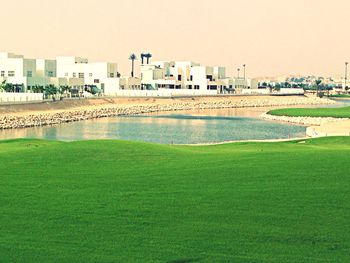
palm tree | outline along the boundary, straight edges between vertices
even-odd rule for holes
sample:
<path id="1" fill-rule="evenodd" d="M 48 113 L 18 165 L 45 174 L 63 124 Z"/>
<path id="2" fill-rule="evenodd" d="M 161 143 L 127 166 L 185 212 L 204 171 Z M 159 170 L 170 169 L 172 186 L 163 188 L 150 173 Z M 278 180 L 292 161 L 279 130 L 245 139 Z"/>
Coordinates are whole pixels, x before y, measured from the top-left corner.
<path id="1" fill-rule="evenodd" d="M 149 61 L 151 57 L 152 59 L 152 54 L 151 53 L 147 53 L 148 54 L 145 54 L 146 59 L 147 57 L 147 64 L 149 64 Z"/>
<path id="2" fill-rule="evenodd" d="M 132 66 L 131 77 L 134 77 L 134 61 L 138 59 L 137 58 L 135 54 L 133 53 L 132 53 L 129 58 L 129 60 L 133 61 L 132 62 Z"/>
<path id="3" fill-rule="evenodd" d="M 319 88 L 322 81 L 323 80 L 318 79 L 314 82 L 316 83 L 317 93 L 317 97 L 319 97 Z"/>
<path id="4" fill-rule="evenodd" d="M 0 85 L 0 91 L 5 91 L 6 81 L 7 80 L 3 80 Z"/>
<path id="5" fill-rule="evenodd" d="M 141 55 L 141 63 L 143 66 L 144 62 L 145 54 L 143 53 L 141 53 L 140 57 Z"/>

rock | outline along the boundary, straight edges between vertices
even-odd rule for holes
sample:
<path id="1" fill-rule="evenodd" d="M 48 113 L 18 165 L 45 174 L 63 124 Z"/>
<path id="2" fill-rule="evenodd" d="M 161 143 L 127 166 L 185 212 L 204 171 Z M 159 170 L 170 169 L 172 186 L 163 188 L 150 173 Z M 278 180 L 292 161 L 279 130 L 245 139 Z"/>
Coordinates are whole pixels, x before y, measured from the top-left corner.
<path id="1" fill-rule="evenodd" d="M 330 104 L 335 102 L 327 99 L 300 97 L 271 97 L 268 99 L 254 99 L 235 101 L 227 99 L 222 99 L 217 101 L 199 102 L 177 102 L 169 104 L 132 105 L 134 106 L 127 105 L 110 107 L 103 107 L 84 110 L 74 110 L 51 113 L 46 113 L 34 114 L 23 116 L 0 116 L 0 129 L 9 129 L 30 127 L 50 125 L 84 120 L 98 118 L 116 116 L 141 114 L 164 111 L 176 111 L 183 110 L 206 109 L 238 108 L 253 107 L 287 106 L 290 105 L 303 105 Z M 265 114 L 262 118 L 273 120 L 279 120 L 301 124 L 312 125 L 316 125 L 324 120 L 319 119 L 319 120 L 303 118 L 275 118 L 278 117 Z"/>

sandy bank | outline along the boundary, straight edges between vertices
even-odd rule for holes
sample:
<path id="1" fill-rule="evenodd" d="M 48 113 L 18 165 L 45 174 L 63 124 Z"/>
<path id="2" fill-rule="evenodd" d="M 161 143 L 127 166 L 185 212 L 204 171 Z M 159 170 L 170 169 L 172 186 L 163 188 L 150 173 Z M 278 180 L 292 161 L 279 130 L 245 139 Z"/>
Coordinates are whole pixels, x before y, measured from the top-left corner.
<path id="1" fill-rule="evenodd" d="M 337 136 L 350 136 L 350 119 L 346 118 L 317 117 L 300 117 L 280 116 L 276 116 L 265 113 L 260 116 L 264 119 L 268 120 L 284 122 L 296 124 L 309 126 L 306 132 L 307 136 L 312 137 Z"/>

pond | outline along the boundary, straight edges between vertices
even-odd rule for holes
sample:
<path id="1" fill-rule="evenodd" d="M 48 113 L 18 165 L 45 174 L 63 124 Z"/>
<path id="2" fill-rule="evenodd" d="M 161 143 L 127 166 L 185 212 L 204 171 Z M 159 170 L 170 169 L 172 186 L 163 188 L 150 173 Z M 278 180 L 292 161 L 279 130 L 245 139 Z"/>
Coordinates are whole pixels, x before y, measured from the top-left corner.
<path id="1" fill-rule="evenodd" d="M 306 127 L 298 125 L 267 121 L 258 118 L 259 115 L 271 109 L 272 108 L 239 108 L 234 109 L 198 110 L 174 112 L 163 112 L 143 115 L 103 118 L 63 124 L 52 126 L 39 127 L 10 130 L 0 130 L 0 140 L 4 139 L 25 138 L 35 138 L 53 140 L 69 141 L 80 140 L 113 139 L 151 142 L 163 144 L 194 144 L 213 143 L 229 141 L 301 138 L 306 136 Z M 350 100 L 337 100 L 338 103 L 333 105 L 326 105 L 326 107 L 333 107 L 350 106 Z"/>
<path id="2" fill-rule="evenodd" d="M 33 138 L 68 141 L 79 140 L 110 139 L 115 139 L 150 142 L 165 144 L 190 144 L 211 143 L 238 140 L 284 139 L 292 137 L 305 137 L 306 127 L 302 126 L 285 124 L 276 122 L 272 122 L 250 117 L 198 115 L 175 113 L 171 114 L 145 115 L 122 117 L 104 118 L 71 123 L 67 123 L 53 126 L 38 127 L 12 130 L 4 130 L 0 131 L 0 139 L 23 138 Z"/>

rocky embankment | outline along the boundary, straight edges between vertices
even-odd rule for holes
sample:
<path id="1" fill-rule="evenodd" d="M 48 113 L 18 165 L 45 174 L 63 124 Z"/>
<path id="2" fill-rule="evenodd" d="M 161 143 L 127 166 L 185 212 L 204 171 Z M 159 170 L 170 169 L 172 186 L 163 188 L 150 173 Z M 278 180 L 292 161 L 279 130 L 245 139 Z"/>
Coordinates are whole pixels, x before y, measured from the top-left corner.
<path id="1" fill-rule="evenodd" d="M 243 98 L 238 100 L 222 99 L 218 99 L 217 101 L 199 102 L 177 102 L 166 104 L 156 104 L 132 105 L 118 105 L 118 104 L 106 107 L 102 106 L 90 108 L 84 108 L 50 112 L 42 112 L 30 114 L 7 114 L 0 117 L 0 129 L 10 129 L 59 124 L 61 123 L 72 122 L 90 119 L 115 116 L 132 115 L 155 112 L 203 109 L 241 108 L 248 107 L 264 107 L 281 106 L 304 105 L 329 104 L 334 103 L 333 101 L 325 99 L 301 97 L 267 97 L 269 98 L 245 99 Z"/>

